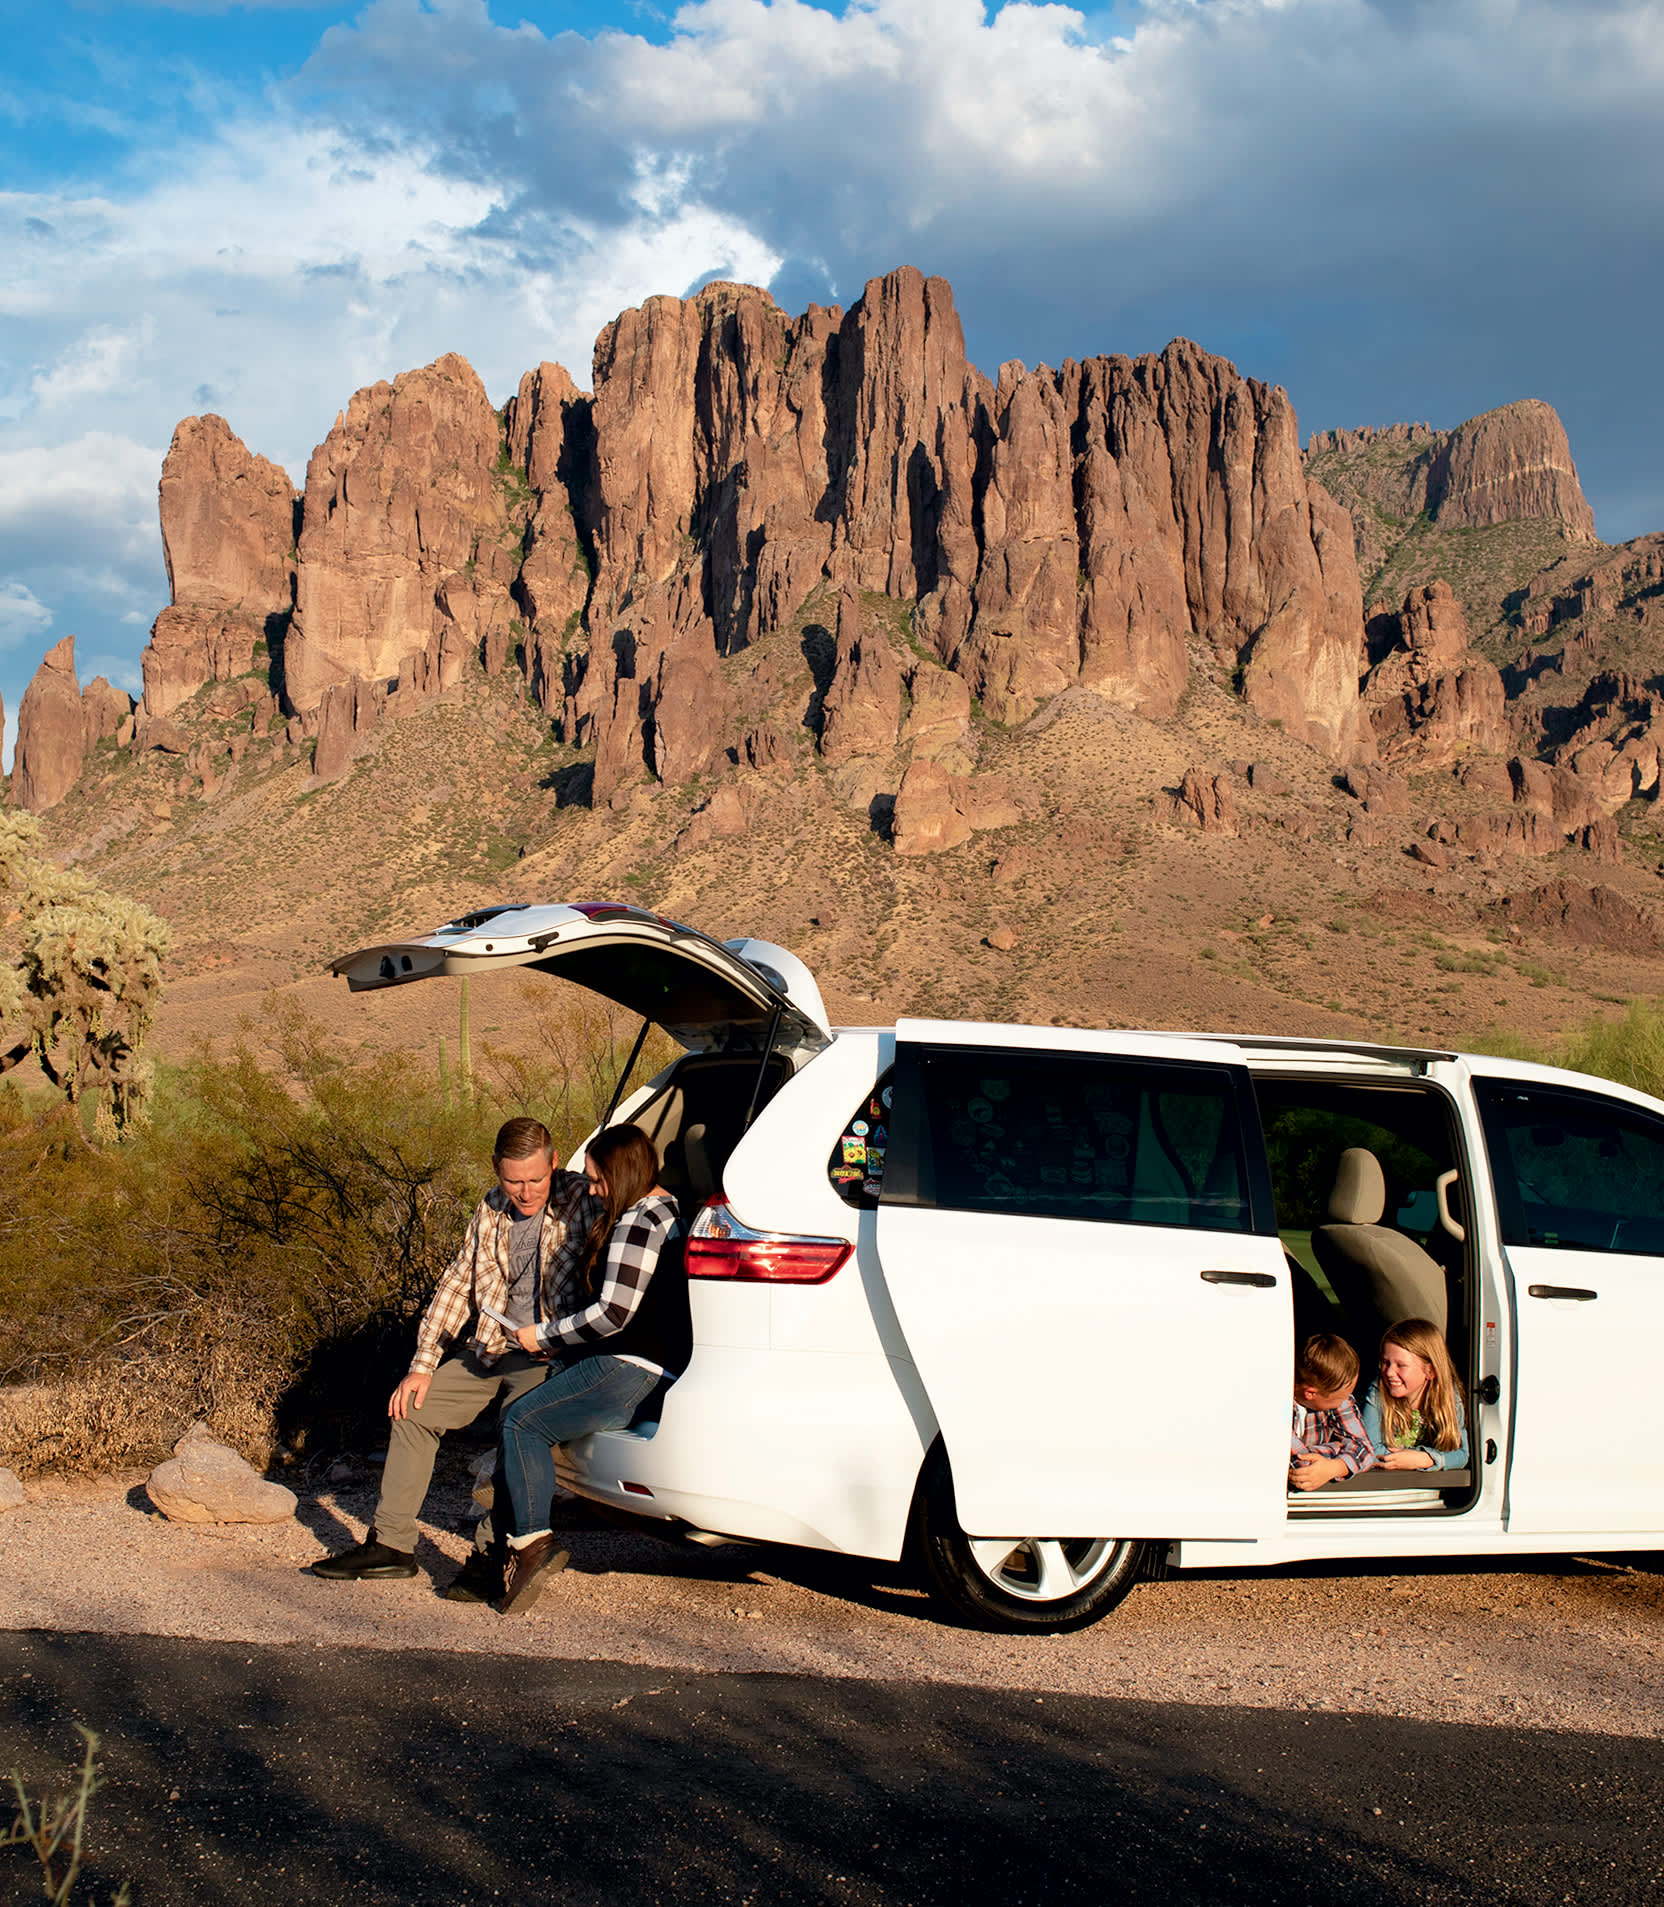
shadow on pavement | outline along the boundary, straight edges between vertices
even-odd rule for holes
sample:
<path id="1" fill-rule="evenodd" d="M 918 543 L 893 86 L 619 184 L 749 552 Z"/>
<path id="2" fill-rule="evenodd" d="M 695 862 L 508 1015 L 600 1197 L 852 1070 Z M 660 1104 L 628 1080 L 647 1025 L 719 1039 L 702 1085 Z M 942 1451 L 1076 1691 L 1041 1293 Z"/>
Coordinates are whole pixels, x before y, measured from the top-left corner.
<path id="1" fill-rule="evenodd" d="M 57 1789 L 75 1746 L 75 1719 L 101 1731 L 109 1785 L 95 1802 L 86 1898 L 103 1898 L 131 1876 L 135 1905 L 245 1901 L 664 1903 L 1066 1903 L 1313 1902 L 1425 1907 L 1476 1900 L 1557 1903 L 1595 1887 L 1610 1904 L 1656 1899 L 1664 1752 L 1655 1742 L 1330 1715 L 1208 1709 L 954 1687 L 675 1673 L 614 1664 L 18 1633 L 0 1635 L 0 1716 L 8 1755 L 33 1787 Z M 18 1850 L 2 1851 L 0 1880 L 27 1894 Z"/>

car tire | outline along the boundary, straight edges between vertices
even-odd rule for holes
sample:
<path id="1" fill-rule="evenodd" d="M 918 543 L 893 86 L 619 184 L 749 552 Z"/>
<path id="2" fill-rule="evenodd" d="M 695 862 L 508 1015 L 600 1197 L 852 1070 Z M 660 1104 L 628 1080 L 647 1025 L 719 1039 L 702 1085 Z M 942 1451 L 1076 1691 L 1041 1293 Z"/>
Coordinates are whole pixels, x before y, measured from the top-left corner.
<path id="1" fill-rule="evenodd" d="M 1058 1539 L 1025 1538 L 975 1539 L 965 1535 L 957 1519 L 951 1471 L 944 1448 L 938 1443 L 927 1459 L 920 1485 L 918 1535 L 919 1549 L 931 1595 L 956 1618 L 975 1627 L 1011 1633 L 1061 1633 L 1083 1628 L 1115 1609 L 1143 1573 L 1145 1544 L 1135 1540 L 1102 1538 Z"/>

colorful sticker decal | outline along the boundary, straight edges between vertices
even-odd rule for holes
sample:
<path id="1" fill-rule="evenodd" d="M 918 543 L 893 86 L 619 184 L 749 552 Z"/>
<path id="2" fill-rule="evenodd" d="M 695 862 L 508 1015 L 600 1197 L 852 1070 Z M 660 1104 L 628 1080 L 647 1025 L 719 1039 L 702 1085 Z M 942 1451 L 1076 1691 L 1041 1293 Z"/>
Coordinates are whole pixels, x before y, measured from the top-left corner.
<path id="1" fill-rule="evenodd" d="M 893 1088 L 889 1086 L 885 1086 L 880 1095 L 884 1109 L 890 1109 L 892 1102 Z"/>
<path id="2" fill-rule="evenodd" d="M 865 1165 L 867 1150 L 863 1139 L 847 1136 L 842 1140 L 842 1154 L 845 1164 Z"/>
<path id="3" fill-rule="evenodd" d="M 847 1184 L 859 1182 L 864 1175 L 861 1166 L 847 1165 L 834 1167 L 831 1176 L 834 1183 Z"/>
<path id="4" fill-rule="evenodd" d="M 866 1120 L 856 1119 L 849 1129 L 850 1133 L 856 1137 L 865 1138 L 869 1131 L 869 1126 Z"/>

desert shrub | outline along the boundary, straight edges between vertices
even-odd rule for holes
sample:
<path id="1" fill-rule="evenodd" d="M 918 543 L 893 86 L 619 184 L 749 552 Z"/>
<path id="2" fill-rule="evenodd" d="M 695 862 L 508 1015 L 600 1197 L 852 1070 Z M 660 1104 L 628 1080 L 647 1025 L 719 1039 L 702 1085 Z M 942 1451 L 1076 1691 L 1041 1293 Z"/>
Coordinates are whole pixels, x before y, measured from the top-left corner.
<path id="1" fill-rule="evenodd" d="M 1494 1028 L 1470 1042 L 1475 1050 L 1504 1057 L 1569 1068 L 1614 1081 L 1664 1099 L 1664 1003 L 1635 1000 L 1620 1020 L 1594 1016 L 1578 1029 L 1557 1041 L 1540 1041 L 1507 1029 Z"/>
<path id="2" fill-rule="evenodd" d="M 425 1055 L 351 1053 L 291 1000 L 274 995 L 260 1029 L 272 1057 L 256 1054 L 250 1029 L 230 1053 L 160 1072 L 151 1119 L 98 1152 L 83 1145 L 68 1107 L 0 1086 L 0 1386 L 0 1463 L 26 1472 L 152 1461 L 196 1418 L 259 1464 L 280 1440 L 293 1452 L 363 1444 L 385 1435 L 384 1398 L 408 1362 L 416 1321 L 488 1181 L 491 1140 L 503 1118 L 527 1111 L 550 1125 L 564 1156 L 604 1112 L 636 1028 L 583 993 L 544 984 L 525 1051 L 488 1050 L 469 1090 L 451 1089 Z M 660 1034 L 645 1046 L 634 1078 L 665 1058 Z"/>

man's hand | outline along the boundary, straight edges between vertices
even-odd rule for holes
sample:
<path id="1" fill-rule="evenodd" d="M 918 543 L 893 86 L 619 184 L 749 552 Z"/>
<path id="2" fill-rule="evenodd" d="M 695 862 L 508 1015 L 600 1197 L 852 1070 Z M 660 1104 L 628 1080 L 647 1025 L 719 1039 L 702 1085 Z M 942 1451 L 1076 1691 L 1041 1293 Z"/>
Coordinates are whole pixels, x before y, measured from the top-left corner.
<path id="1" fill-rule="evenodd" d="M 395 1389 L 389 1400 L 388 1413 L 391 1419 L 405 1419 L 413 1409 L 420 1409 L 426 1398 L 432 1379 L 431 1373 L 413 1373 L 407 1375 Z"/>
<path id="2" fill-rule="evenodd" d="M 1340 1459 L 1303 1454 L 1291 1459 L 1288 1476 L 1291 1488 L 1303 1491 L 1313 1490 L 1349 1474 L 1346 1463 Z"/>
<path id="3" fill-rule="evenodd" d="M 524 1352 L 534 1355 L 541 1355 L 543 1348 L 539 1342 L 535 1325 L 526 1325 L 514 1333 L 515 1339 Z"/>
<path id="4" fill-rule="evenodd" d="M 1426 1450 L 1416 1449 L 1393 1449 L 1377 1460 L 1377 1467 L 1393 1471 L 1410 1471 L 1437 1468 L 1436 1460 Z"/>

